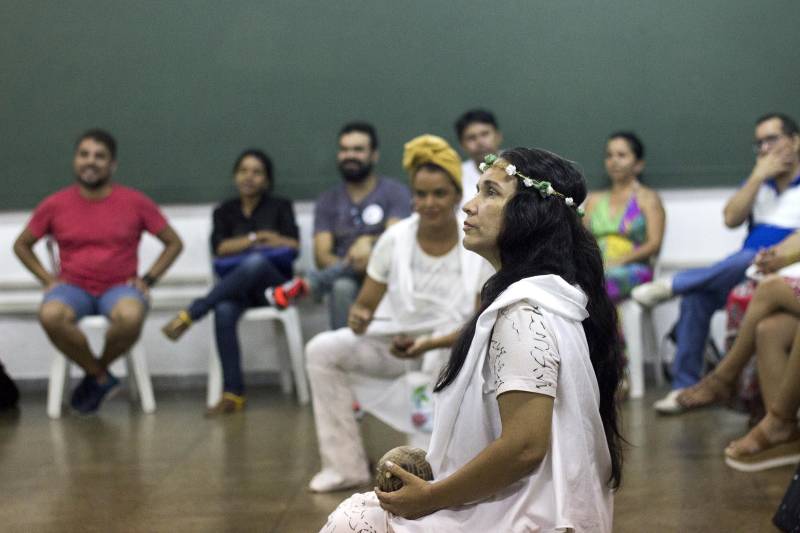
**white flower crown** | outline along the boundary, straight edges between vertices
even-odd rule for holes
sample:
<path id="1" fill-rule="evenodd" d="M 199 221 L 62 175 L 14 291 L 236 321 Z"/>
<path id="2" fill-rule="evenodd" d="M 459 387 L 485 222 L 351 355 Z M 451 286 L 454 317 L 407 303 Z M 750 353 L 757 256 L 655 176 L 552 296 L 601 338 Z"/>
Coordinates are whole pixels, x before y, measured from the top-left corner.
<path id="1" fill-rule="evenodd" d="M 554 195 L 562 197 L 567 206 L 575 208 L 579 216 L 584 217 L 584 211 L 582 207 L 576 206 L 573 198 L 565 196 L 554 189 L 549 181 L 537 180 L 519 173 L 514 165 L 509 163 L 503 164 L 501 159 L 496 154 L 490 154 L 485 157 L 483 162 L 479 165 L 479 169 L 484 172 L 493 166 L 503 169 L 508 176 L 518 176 L 522 181 L 523 185 L 527 188 L 533 187 L 537 189 L 542 197 L 546 198 Z"/>

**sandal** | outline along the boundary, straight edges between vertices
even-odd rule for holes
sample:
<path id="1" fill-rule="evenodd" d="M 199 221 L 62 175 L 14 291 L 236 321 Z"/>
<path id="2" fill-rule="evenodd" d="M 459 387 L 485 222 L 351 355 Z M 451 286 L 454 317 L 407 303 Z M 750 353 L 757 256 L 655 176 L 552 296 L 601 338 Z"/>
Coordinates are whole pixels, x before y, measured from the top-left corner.
<path id="1" fill-rule="evenodd" d="M 698 383 L 693 386 L 683 390 L 677 397 L 676 401 L 682 408 L 684 412 L 699 408 L 727 402 L 733 397 L 736 387 L 736 382 L 729 382 L 712 372 L 706 376 Z"/>
<path id="2" fill-rule="evenodd" d="M 229 392 L 224 392 L 221 399 L 215 406 L 208 409 L 205 415 L 207 418 L 222 415 L 230 414 L 241 411 L 244 409 L 246 401 L 245 397 Z"/>
<path id="3" fill-rule="evenodd" d="M 182 310 L 162 328 L 163 334 L 171 340 L 176 342 L 189 328 L 193 322 L 190 316 L 186 310 Z"/>
<path id="4" fill-rule="evenodd" d="M 794 465 L 800 462 L 800 430 L 797 429 L 797 418 L 783 418 L 770 410 L 770 415 L 786 423 L 793 423 L 795 426 L 788 438 L 782 442 L 775 443 L 770 442 L 764 430 L 760 426 L 756 426 L 748 433 L 757 444 L 757 451 L 740 449 L 740 443 L 746 436 L 731 443 L 725 450 L 725 463 L 732 468 L 745 472 L 754 472 L 789 465 Z"/>

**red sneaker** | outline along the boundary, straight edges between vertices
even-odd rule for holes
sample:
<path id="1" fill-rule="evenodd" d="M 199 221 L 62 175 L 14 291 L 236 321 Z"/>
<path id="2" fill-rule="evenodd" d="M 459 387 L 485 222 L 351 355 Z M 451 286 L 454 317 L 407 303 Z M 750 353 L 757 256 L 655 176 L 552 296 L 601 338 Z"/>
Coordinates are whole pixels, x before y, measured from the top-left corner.
<path id="1" fill-rule="evenodd" d="M 308 286 L 305 280 L 299 277 L 295 277 L 279 286 L 266 289 L 265 296 L 270 305 L 280 309 L 285 309 L 295 301 L 309 292 Z"/>

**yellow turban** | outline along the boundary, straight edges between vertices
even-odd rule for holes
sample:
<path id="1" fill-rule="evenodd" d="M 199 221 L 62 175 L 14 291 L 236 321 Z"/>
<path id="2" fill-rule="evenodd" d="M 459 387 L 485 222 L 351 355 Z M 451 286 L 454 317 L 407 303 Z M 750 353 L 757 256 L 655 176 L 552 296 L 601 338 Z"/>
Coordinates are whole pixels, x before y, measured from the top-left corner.
<path id="1" fill-rule="evenodd" d="M 402 163 L 405 171 L 411 175 L 422 165 L 430 163 L 443 168 L 454 180 L 459 190 L 461 189 L 461 160 L 457 153 L 443 138 L 434 135 L 426 134 L 415 138 L 405 144 Z"/>

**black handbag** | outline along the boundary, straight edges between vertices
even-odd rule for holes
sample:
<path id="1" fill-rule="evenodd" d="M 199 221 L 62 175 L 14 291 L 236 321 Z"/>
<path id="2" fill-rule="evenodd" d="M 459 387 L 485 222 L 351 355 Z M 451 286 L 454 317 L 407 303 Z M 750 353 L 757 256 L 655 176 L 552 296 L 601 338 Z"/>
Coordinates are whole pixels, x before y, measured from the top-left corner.
<path id="1" fill-rule="evenodd" d="M 0 365 L 0 411 L 12 408 L 16 406 L 19 398 L 19 392 L 16 386 L 9 376 L 5 372 L 1 363 Z"/>
<path id="2" fill-rule="evenodd" d="M 800 466 L 799 466 L 792 478 L 785 494 L 773 518 L 773 524 L 782 531 L 786 533 L 800 533 Z"/>

